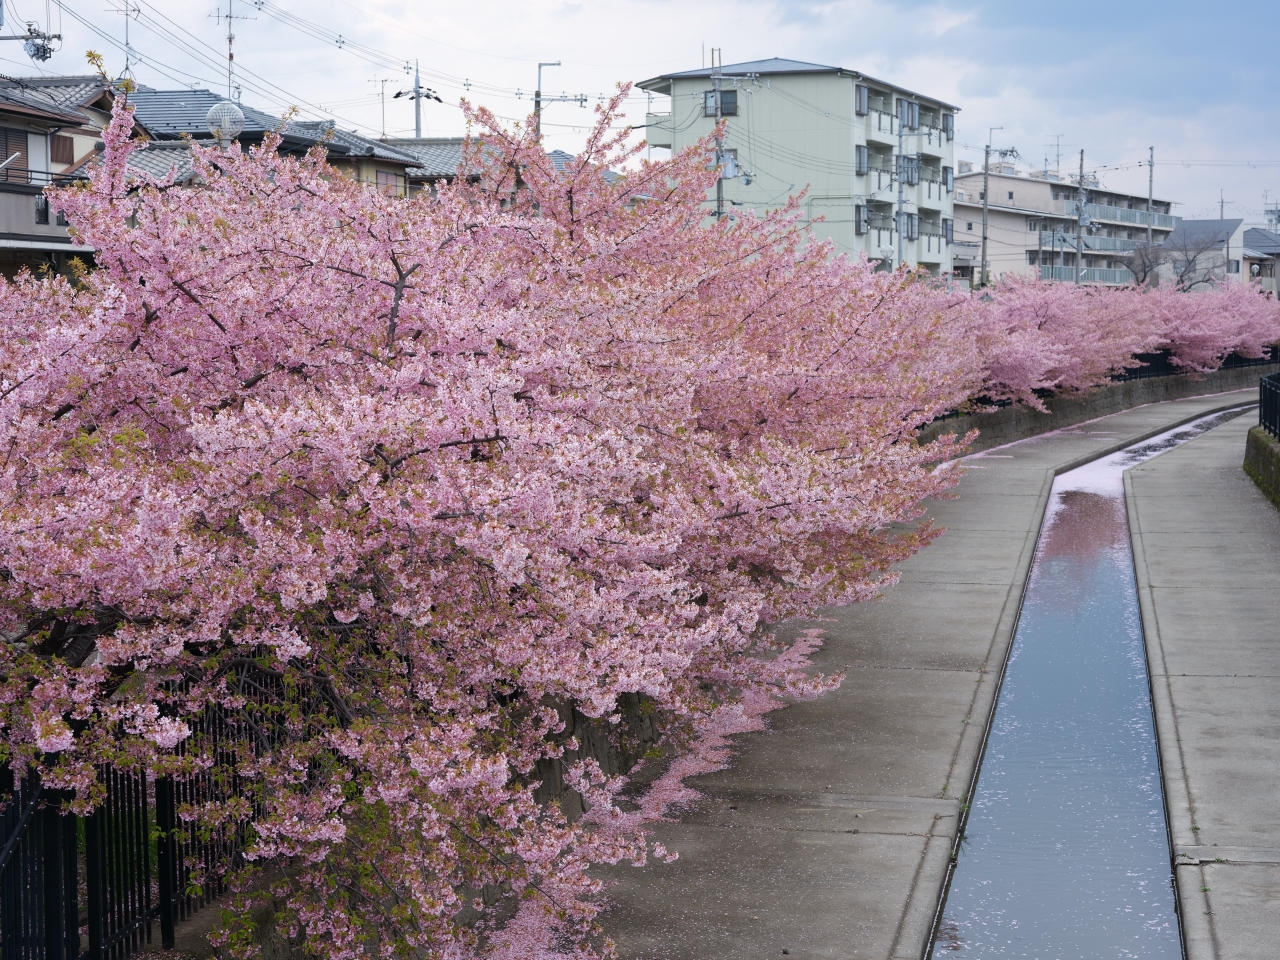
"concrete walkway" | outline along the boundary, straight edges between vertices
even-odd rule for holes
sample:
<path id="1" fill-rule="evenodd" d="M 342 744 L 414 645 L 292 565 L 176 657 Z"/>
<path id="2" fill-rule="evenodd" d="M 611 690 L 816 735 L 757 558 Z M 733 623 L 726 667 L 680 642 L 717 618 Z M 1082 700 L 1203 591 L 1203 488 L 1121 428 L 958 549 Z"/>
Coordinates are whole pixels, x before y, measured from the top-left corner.
<path id="1" fill-rule="evenodd" d="M 877 601 L 829 611 L 828 643 L 817 659 L 822 670 L 848 669 L 843 687 L 826 697 L 771 714 L 769 731 L 741 738 L 741 754 L 731 768 L 693 781 L 708 797 L 678 823 L 657 825 L 656 838 L 681 854 L 678 862 L 612 870 L 614 910 L 603 919 L 624 960 L 745 960 L 775 957 L 919 960 L 925 950 L 953 846 L 963 798 L 969 793 L 1053 475 L 1205 413 L 1257 399 L 1255 390 L 1141 407 L 972 458 L 957 499 L 936 503 L 930 512 L 948 533 L 902 567 L 902 582 Z M 1262 723 L 1257 724 L 1258 761 L 1273 767 L 1278 744 L 1264 744 Z M 1280 565 L 1270 553 L 1268 576 L 1280 577 Z M 1233 454 L 1237 474 L 1244 449 L 1240 438 Z M 1215 781 L 1211 789 L 1238 792 L 1231 782 Z M 1280 675 L 1280 653 L 1268 672 Z M 1245 827 L 1229 836 L 1244 843 Z"/>
<path id="2" fill-rule="evenodd" d="M 1280 514 L 1242 471 L 1246 432 L 1257 420 L 1251 413 L 1130 471 L 1126 489 L 1171 824 L 1188 960 L 1269 960 L 1280 955 L 1280 648 Z"/>

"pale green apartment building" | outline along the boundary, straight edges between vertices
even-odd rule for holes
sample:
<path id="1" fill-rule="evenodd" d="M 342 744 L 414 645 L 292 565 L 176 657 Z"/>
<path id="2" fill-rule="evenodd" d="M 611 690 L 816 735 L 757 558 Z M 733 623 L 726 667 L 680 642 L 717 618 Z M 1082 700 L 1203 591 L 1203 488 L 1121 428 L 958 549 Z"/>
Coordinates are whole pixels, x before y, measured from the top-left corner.
<path id="1" fill-rule="evenodd" d="M 749 207 L 759 213 L 780 207 L 807 188 L 802 210 L 818 235 L 830 238 L 839 251 L 897 264 L 923 265 L 938 276 L 952 272 L 955 116 L 959 108 L 848 69 L 783 59 L 769 59 L 673 73 L 643 81 L 638 86 L 660 98 L 646 120 L 645 136 L 650 145 L 678 151 L 713 132 L 719 87 L 719 114 L 725 118 L 723 207 L 726 214 Z"/>

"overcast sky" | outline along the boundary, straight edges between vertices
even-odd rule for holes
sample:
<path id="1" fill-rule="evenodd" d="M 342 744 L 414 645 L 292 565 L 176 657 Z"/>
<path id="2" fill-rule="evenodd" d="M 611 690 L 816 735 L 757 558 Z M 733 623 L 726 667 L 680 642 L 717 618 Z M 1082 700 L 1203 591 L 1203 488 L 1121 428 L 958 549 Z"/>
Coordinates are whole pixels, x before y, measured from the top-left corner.
<path id="1" fill-rule="evenodd" d="M 1280 3 L 1247 0 L 1223 7 L 1175 0 L 1078 0 L 1070 5 L 984 0 L 962 4 L 842 0 L 809 3 L 760 0 L 598 0 L 592 3 L 539 0 L 477 0 L 436 5 L 414 0 L 233 0 L 234 28 L 242 102 L 276 113 L 295 103 L 308 115 L 334 114 L 341 125 L 379 136 L 384 88 L 387 134 L 399 137 L 413 133 L 412 101 L 392 97 L 412 84 L 403 62 L 419 60 L 424 80 L 445 102 L 423 104 L 425 135 L 457 135 L 463 131 L 458 102 L 463 95 L 515 120 L 528 114 L 539 60 L 564 62 L 543 72 L 549 93 L 587 94 L 592 104 L 619 83 L 701 66 L 710 46 L 722 48 L 725 64 L 776 56 L 853 68 L 962 107 L 957 124 L 957 158 L 978 159 L 992 125 L 996 145 L 1016 148 L 1029 166 L 1056 163 L 1055 137 L 1061 135 L 1062 166 L 1076 169 L 1079 149 L 1107 187 L 1145 194 L 1147 147 L 1156 147 L 1156 197 L 1176 201 L 1175 212 L 1187 217 L 1217 217 L 1221 195 L 1227 215 L 1262 223 L 1264 199 L 1280 200 Z M 226 92 L 226 0 L 127 0 L 137 11 L 129 26 L 136 79 L 155 88 L 198 86 Z M 124 68 L 124 17 L 106 10 L 126 0 L 65 0 L 63 13 L 54 0 L 5 0 L 6 35 L 28 19 L 46 25 L 45 9 L 64 38 L 60 51 L 45 64 L 33 64 L 15 41 L 0 45 L 0 68 L 9 75 L 85 72 L 84 51 L 102 51 L 113 74 Z M 543 113 L 547 146 L 575 150 L 591 109 L 557 102 Z M 631 99 L 629 121 L 642 124 L 647 98 L 640 92 Z"/>

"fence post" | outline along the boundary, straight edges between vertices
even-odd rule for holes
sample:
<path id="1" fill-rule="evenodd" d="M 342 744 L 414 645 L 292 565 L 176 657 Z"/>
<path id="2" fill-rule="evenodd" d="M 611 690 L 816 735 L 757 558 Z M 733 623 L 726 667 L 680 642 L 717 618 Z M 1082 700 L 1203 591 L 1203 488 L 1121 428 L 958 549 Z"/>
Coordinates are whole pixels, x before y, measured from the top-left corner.
<path id="1" fill-rule="evenodd" d="M 89 939 L 87 960 L 104 960 L 105 916 L 105 857 L 103 832 L 104 812 L 100 805 L 86 820 L 86 870 L 88 909 L 88 935 Z"/>
<path id="2" fill-rule="evenodd" d="M 162 943 L 163 949 L 173 949 L 175 942 L 175 912 L 177 866 L 176 861 L 174 784 L 171 777 L 157 777 L 155 784 L 155 812 L 158 831 L 158 879 L 159 911 Z"/>
<path id="3" fill-rule="evenodd" d="M 66 911 L 64 901 L 66 886 L 64 875 L 66 860 L 62 847 L 64 839 L 63 818 L 58 809 L 59 792 L 45 791 L 45 807 L 40 811 L 42 840 L 45 953 L 46 960 L 75 960 L 74 955 L 68 959 L 65 954 L 66 938 L 65 923 Z"/>

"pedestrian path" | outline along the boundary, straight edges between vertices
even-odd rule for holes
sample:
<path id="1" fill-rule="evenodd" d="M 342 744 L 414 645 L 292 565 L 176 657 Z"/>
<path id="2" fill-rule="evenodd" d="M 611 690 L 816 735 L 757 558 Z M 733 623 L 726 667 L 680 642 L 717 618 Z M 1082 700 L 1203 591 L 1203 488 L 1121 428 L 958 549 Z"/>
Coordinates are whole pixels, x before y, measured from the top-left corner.
<path id="1" fill-rule="evenodd" d="M 1242 471 L 1246 434 L 1257 418 L 1249 414 L 1129 472 L 1126 490 L 1164 773 L 1188 960 L 1270 960 L 1280 954 L 1280 816 L 1276 816 L 1280 795 L 1280 514 Z"/>
<path id="2" fill-rule="evenodd" d="M 901 582 L 879 600 L 827 612 L 828 640 L 816 661 L 822 670 L 848 670 L 843 686 L 830 695 L 771 714 L 769 731 L 740 738 L 741 752 L 733 767 L 692 781 L 708 797 L 678 823 L 657 825 L 655 838 L 681 854 L 677 862 L 611 870 L 613 909 L 603 921 L 624 960 L 732 960 L 775 957 L 918 960 L 924 952 L 955 840 L 963 800 L 970 789 L 1053 475 L 1209 412 L 1256 399 L 1256 390 L 1149 405 L 971 457 L 957 498 L 933 504 L 930 513 L 948 532 L 903 566 Z"/>

